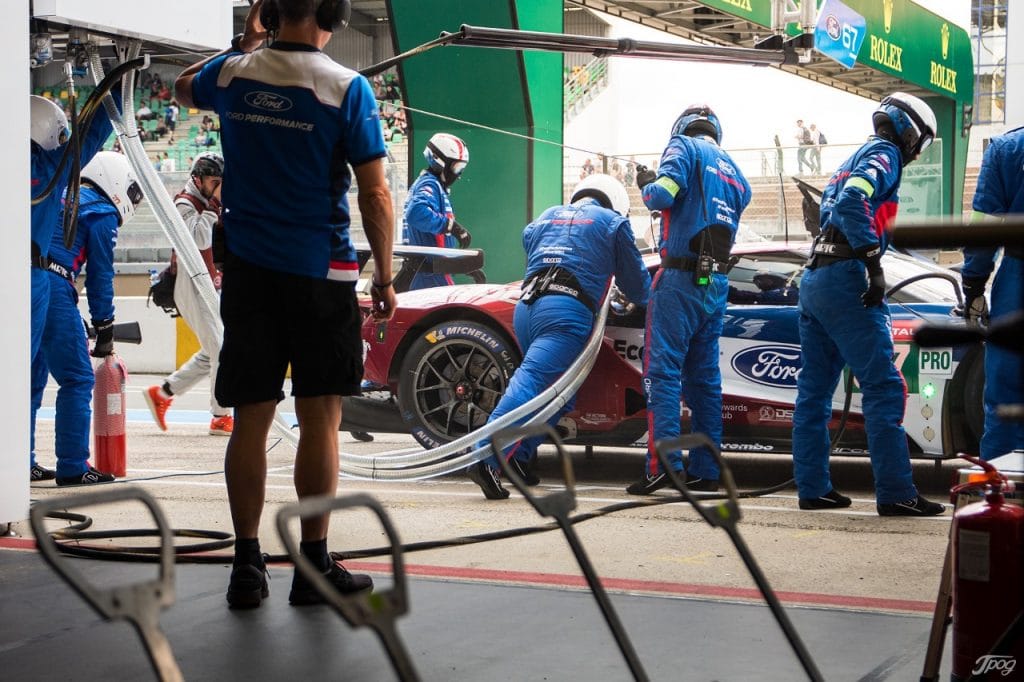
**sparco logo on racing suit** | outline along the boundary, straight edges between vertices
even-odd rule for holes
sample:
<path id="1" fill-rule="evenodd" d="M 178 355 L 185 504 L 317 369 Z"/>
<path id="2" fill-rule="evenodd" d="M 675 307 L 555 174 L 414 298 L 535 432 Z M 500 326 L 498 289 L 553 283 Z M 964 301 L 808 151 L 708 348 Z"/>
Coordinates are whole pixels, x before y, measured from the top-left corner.
<path id="1" fill-rule="evenodd" d="M 762 385 L 791 389 L 796 387 L 797 381 L 801 368 L 801 354 L 799 348 L 786 346 L 766 346 L 748 348 L 736 354 L 731 361 L 732 368 L 740 375 L 749 380 Z"/>
<path id="2" fill-rule="evenodd" d="M 283 112 L 292 108 L 292 102 L 288 99 L 284 97 L 273 93 L 262 91 L 248 93 L 245 97 L 246 103 L 255 108 L 276 112 Z"/>

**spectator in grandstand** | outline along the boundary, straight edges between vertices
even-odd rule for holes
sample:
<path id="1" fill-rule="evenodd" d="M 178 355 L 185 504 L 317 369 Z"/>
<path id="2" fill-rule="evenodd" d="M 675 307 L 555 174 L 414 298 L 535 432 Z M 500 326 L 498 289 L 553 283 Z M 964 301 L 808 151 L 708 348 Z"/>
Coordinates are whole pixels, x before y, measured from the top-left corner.
<path id="1" fill-rule="evenodd" d="M 584 162 L 582 166 L 581 173 L 581 179 L 585 177 L 594 173 L 595 169 L 594 165 L 591 159 L 587 158 Z"/>
<path id="2" fill-rule="evenodd" d="M 168 154 L 170 152 L 164 151 L 162 156 L 161 163 L 161 172 L 176 172 L 176 160 Z"/>
<path id="3" fill-rule="evenodd" d="M 30 96 L 31 205 L 31 307 L 30 363 L 34 360 L 40 349 L 50 298 L 49 253 L 54 234 L 61 232 L 58 217 L 69 181 L 71 164 L 64 164 L 63 169 L 57 174 L 72 134 L 68 120 L 59 106 L 43 97 Z M 88 165 L 110 135 L 112 128 L 105 111 L 95 118 L 87 136 L 80 141 L 80 159 L 83 166 Z M 30 481 L 54 479 L 54 471 L 37 465 L 32 457 L 30 463 Z M 117 109 L 121 109 L 120 93 L 115 88 L 114 99 Z"/>
<path id="4" fill-rule="evenodd" d="M 823 133 L 817 129 L 816 124 L 811 123 L 808 130 L 810 139 L 812 146 L 810 152 L 810 160 L 812 168 L 812 173 L 820 175 L 822 171 L 821 162 L 821 146 L 828 143 Z"/>
<path id="5" fill-rule="evenodd" d="M 145 121 L 157 119 L 157 115 L 152 110 L 149 105 L 150 101 L 143 101 L 136 112 L 136 119 L 139 121 Z"/>
<path id="6" fill-rule="evenodd" d="M 169 104 L 165 109 L 164 116 L 164 121 L 170 134 L 167 142 L 172 143 L 175 141 L 174 135 L 179 114 L 179 107 L 176 100 L 172 99 Z"/>
<path id="7" fill-rule="evenodd" d="M 118 230 L 132 218 L 143 194 L 126 157 L 115 152 L 99 152 L 82 171 L 75 239 L 70 249 L 65 246 L 62 232 L 55 229 L 50 245 L 46 275 L 49 279 L 49 299 L 40 348 L 31 364 L 31 448 L 34 461 L 36 415 L 50 373 L 58 383 L 55 423 L 56 482 L 58 486 L 95 484 L 114 481 L 114 476 L 89 466 L 89 437 L 94 376 L 86 335 L 78 308 L 77 278 L 84 264 L 88 304 L 96 339 L 91 355 L 102 359 L 113 353 L 114 306 L 113 301 L 113 253 Z M 63 220 L 62 211 L 57 219 L 59 225 Z M 34 465 L 32 479 L 37 480 Z"/>
<path id="8" fill-rule="evenodd" d="M 208 108 L 220 113 L 226 141 L 225 166 L 232 169 L 223 186 L 226 257 L 221 306 L 224 331 L 216 388 L 217 401 L 235 408 L 235 427 L 226 449 L 225 472 L 236 542 L 227 600 L 233 608 L 255 608 L 270 594 L 258 537 L 266 490 L 266 443 L 289 363 L 300 430 L 294 472 L 294 486 L 300 499 L 335 494 L 338 483 L 338 432 L 341 421 L 341 396 L 358 393 L 362 372 L 361 318 L 354 288 L 360 267 L 349 237 L 350 218 L 347 197 L 352 172 L 356 176 L 363 229 L 376 264 L 370 288 L 372 316 L 382 321 L 392 318 L 396 302 L 392 282 L 392 212 L 383 159 L 387 156 L 375 101 L 367 79 L 321 53 L 335 29 L 345 25 L 348 4 L 279 0 L 265 6 L 258 0 L 250 8 L 243 32 L 232 41 L 232 47 L 187 68 L 177 79 L 176 90 L 181 105 Z M 323 572 L 326 580 L 342 594 L 372 589 L 371 577 L 352 574 L 332 560 L 327 550 L 328 514 L 302 519 L 300 551 Z M 226 106 L 234 112 L 266 113 L 249 103 L 269 91 L 293 106 L 249 121 L 224 117 Z M 322 603 L 323 598 L 300 572 L 294 572 L 289 602 L 297 606 Z M 264 19 L 275 39 L 267 48 L 257 50 L 267 36 Z"/>
<path id="9" fill-rule="evenodd" d="M 794 138 L 798 145 L 797 150 L 798 174 L 803 174 L 805 166 L 810 170 L 814 169 L 811 163 L 808 159 L 808 153 L 812 144 L 809 129 L 803 125 L 803 121 L 798 119 L 796 122 L 796 127 L 794 131 Z"/>
<path id="10" fill-rule="evenodd" d="M 409 189 L 404 212 L 403 242 L 414 245 L 454 248 L 468 248 L 471 238 L 469 232 L 455 220 L 450 194 L 451 187 L 459 178 L 468 164 L 468 148 L 462 139 L 447 133 L 437 133 L 431 137 L 423 151 L 427 166 Z M 421 271 L 414 276 L 410 289 L 420 289 L 454 284 L 451 275 Z"/>
<path id="11" fill-rule="evenodd" d="M 635 156 L 631 156 L 629 161 L 626 163 L 623 180 L 624 185 L 628 187 L 632 185 L 635 179 L 636 171 L 636 165 Z"/>
<path id="12" fill-rule="evenodd" d="M 230 410 L 217 402 L 214 392 L 221 343 L 211 316 L 218 313 L 207 310 L 199 293 L 188 277 L 180 276 L 175 279 L 174 296 L 175 304 L 183 319 L 195 333 L 200 343 L 200 349 L 187 360 L 178 370 L 167 377 L 162 384 L 148 387 L 144 392 L 144 397 L 157 424 L 163 432 L 167 430 L 166 414 L 175 396 L 185 393 L 203 378 L 210 378 L 210 405 L 212 416 L 209 428 L 209 434 L 229 436 L 233 429 L 233 418 Z M 174 203 L 201 254 L 215 288 L 220 290 L 222 253 L 214 254 L 214 244 L 221 241 L 214 236 L 220 228 L 221 203 L 220 199 L 224 165 L 223 159 L 218 153 L 206 152 L 197 157 L 190 169 L 190 177 L 185 186 L 174 198 Z M 172 255 L 171 269 L 177 272 L 177 257 Z"/>

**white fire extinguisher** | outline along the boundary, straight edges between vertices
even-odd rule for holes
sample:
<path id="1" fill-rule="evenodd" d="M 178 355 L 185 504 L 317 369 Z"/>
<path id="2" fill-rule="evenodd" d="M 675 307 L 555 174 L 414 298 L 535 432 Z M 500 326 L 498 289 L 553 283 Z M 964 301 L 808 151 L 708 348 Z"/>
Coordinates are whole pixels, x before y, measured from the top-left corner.
<path id="1" fill-rule="evenodd" d="M 95 468 L 118 477 L 126 477 L 126 397 L 127 369 L 122 359 L 115 354 L 111 354 L 102 359 L 95 371 L 93 422 Z"/>

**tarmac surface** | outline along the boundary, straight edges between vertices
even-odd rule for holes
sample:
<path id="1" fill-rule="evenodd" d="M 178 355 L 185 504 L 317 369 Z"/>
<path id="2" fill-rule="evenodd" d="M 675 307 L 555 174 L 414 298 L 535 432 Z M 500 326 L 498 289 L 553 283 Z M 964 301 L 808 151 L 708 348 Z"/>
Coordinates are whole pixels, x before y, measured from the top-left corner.
<path id="1" fill-rule="evenodd" d="M 739 530 L 784 605 L 905 616 L 918 623 L 920 651 L 903 652 L 906 658 L 922 662 L 949 531 L 951 511 L 938 518 L 881 518 L 875 513 L 869 461 L 865 458 L 834 458 L 833 479 L 837 488 L 854 499 L 853 508 L 839 511 L 800 511 L 794 489 L 742 502 Z M 574 526 L 608 592 L 742 603 L 763 603 L 753 580 L 725 532 L 708 526 L 686 502 L 620 511 Z M 156 497 L 173 527 L 231 532 L 222 468 L 226 438 L 208 435 L 207 389 L 203 385 L 176 399 L 169 413 L 169 431 L 161 432 L 152 421 L 140 391 L 161 378 L 135 375 L 129 379 L 128 477 L 112 485 L 137 484 Z M 380 500 L 406 544 L 538 525 L 544 522 L 516 491 L 508 501 L 488 501 L 468 478 L 458 475 L 417 482 L 379 482 L 343 479 L 338 493 L 365 492 Z M 406 553 L 409 575 L 430 579 L 579 590 L 586 584 L 562 533 L 557 530 L 496 541 Z M 598 448 L 590 458 L 579 448 L 570 448 L 576 473 L 578 513 L 638 498 L 626 495 L 624 487 L 642 474 L 643 451 Z M 267 501 L 261 529 L 262 550 L 275 555 L 285 552 L 273 525 L 277 509 L 294 501 L 291 447 L 274 437 L 268 443 Z M 328 544 L 332 551 L 349 552 L 387 545 L 382 528 L 367 511 L 342 511 L 333 516 Z M 791 478 L 790 457 L 776 454 L 726 454 L 740 490 L 766 487 Z M 962 463 L 914 460 L 915 479 L 923 495 L 948 503 L 948 490 Z M 153 526 L 141 504 L 127 503 L 88 509 L 96 530 Z M 414 446 L 411 436 L 379 433 L 373 443 L 360 443 L 344 432 L 339 435 L 342 452 L 370 454 Z M 48 386 L 37 432 L 37 459 L 51 467 L 54 388 Z M 555 458 L 542 448 L 538 471 L 543 481 L 537 491 L 558 490 Z M 378 575 L 389 571 L 386 555 L 347 561 L 346 566 Z M 47 483 L 32 484 L 33 500 L 73 495 L 76 490 Z M 895 677 L 884 675 L 870 679 L 917 679 L 921 669 L 914 664 Z M 27 524 L 15 524 L 14 531 L 30 539 Z M 272 583 L 272 590 L 286 592 L 286 580 Z M 672 498 L 675 494 L 664 489 L 657 498 Z M 292 412 L 288 400 L 281 412 Z"/>

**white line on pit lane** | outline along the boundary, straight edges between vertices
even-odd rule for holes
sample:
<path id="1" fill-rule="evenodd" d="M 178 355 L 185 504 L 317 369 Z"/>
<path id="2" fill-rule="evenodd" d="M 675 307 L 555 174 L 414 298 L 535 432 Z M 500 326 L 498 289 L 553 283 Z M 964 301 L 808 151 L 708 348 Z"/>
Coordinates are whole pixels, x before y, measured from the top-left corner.
<path id="1" fill-rule="evenodd" d="M 397 488 L 378 488 L 370 481 L 360 479 L 344 478 L 343 483 L 364 482 L 372 484 L 360 492 L 370 492 L 381 494 L 445 497 L 481 497 L 478 491 L 465 492 L 413 489 L 407 487 Z M 742 510 L 756 511 L 810 514 L 824 514 L 871 517 L 879 518 L 876 512 L 848 510 L 804 510 L 794 507 L 767 506 L 741 503 Z M 165 479 L 132 481 L 128 478 L 127 483 L 137 483 L 207 487 L 224 486 L 223 482 L 187 481 Z M 616 498 L 577 496 L 578 502 L 596 504 L 617 504 L 627 500 Z M 949 522 L 952 518 L 948 515 L 932 517 L 893 517 L 901 519 L 912 519 Z M 293 486 L 285 485 L 267 484 L 267 490 L 293 490 Z M 197 474 L 192 472 L 157 470 L 132 470 L 139 473 L 163 471 L 165 473 Z M 513 491 L 511 497 L 515 499 L 525 499 Z M 457 481 L 444 481 L 448 484 L 464 485 Z M 558 486 L 541 486 L 557 491 Z M 282 473 L 270 476 L 281 478 L 286 477 Z M 391 481 L 380 481 L 379 483 L 395 483 Z M 418 481 L 416 485 L 422 485 L 426 482 Z M 197 472 L 208 474 L 221 472 Z M 657 499 L 664 496 L 656 496 L 649 499 Z M 467 481 L 466 486 L 475 485 Z M 677 504 L 686 504 L 683 500 Z M 442 484 L 438 481 L 434 486 Z"/>

